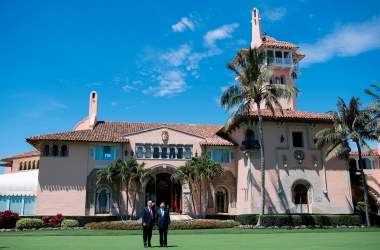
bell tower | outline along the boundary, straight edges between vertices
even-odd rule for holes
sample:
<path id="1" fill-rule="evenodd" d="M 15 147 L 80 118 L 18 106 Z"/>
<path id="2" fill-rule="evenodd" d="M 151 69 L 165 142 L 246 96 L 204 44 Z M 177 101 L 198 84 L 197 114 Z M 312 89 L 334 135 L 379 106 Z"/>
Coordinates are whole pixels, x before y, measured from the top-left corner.
<path id="1" fill-rule="evenodd" d="M 252 11 L 252 21 L 251 19 L 252 31 L 251 48 L 259 48 L 262 44 L 261 34 L 260 23 L 261 20 L 258 9 L 257 8 L 253 8 Z"/>
<path id="2" fill-rule="evenodd" d="M 97 122 L 98 110 L 98 96 L 96 91 L 91 91 L 89 98 L 89 112 L 87 117 L 86 117 L 75 126 L 74 130 L 86 130 L 93 129 L 95 126 Z"/>

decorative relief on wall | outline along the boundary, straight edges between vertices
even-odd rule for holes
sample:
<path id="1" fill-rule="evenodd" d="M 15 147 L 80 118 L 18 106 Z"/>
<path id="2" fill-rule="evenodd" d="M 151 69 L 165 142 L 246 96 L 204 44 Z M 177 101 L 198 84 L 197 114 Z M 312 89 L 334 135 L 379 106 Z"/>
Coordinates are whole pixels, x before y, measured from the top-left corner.
<path id="1" fill-rule="evenodd" d="M 161 134 L 162 140 L 165 144 L 169 141 L 169 132 L 166 130 L 162 130 Z"/>

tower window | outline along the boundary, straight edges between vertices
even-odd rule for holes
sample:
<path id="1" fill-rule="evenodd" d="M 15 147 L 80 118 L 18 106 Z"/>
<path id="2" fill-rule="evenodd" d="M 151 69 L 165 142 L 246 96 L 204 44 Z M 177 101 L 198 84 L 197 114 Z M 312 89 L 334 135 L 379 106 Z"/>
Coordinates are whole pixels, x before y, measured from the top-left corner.
<path id="1" fill-rule="evenodd" d="M 53 145 L 52 150 L 52 156 L 57 157 L 59 154 L 59 150 L 58 145 Z"/>
<path id="2" fill-rule="evenodd" d="M 303 133 L 301 132 L 292 132 L 293 146 L 294 147 L 302 147 L 304 146 L 303 139 Z"/>

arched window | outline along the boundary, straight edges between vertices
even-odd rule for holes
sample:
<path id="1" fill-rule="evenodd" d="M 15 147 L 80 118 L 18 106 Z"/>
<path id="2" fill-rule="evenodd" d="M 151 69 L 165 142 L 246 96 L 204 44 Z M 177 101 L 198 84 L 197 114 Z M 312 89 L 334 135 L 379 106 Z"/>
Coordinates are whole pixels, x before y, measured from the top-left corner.
<path id="1" fill-rule="evenodd" d="M 103 214 L 110 213 L 111 196 L 110 191 L 106 188 L 100 188 L 102 189 L 98 189 L 97 194 L 96 192 L 95 207 L 96 207 L 95 212 L 97 214 Z"/>
<path id="2" fill-rule="evenodd" d="M 19 170 L 23 170 L 23 162 L 20 162 L 19 166 Z"/>
<path id="3" fill-rule="evenodd" d="M 36 169 L 36 162 L 35 159 L 32 163 L 32 169 Z"/>
<path id="4" fill-rule="evenodd" d="M 286 80 L 285 76 L 281 76 L 280 81 L 281 84 L 286 84 Z"/>
<path id="5" fill-rule="evenodd" d="M 68 149 L 67 145 L 62 145 L 61 148 L 61 156 L 63 157 L 67 157 L 68 155 Z"/>
<path id="6" fill-rule="evenodd" d="M 228 191 L 223 187 L 219 187 L 216 192 L 215 194 L 216 202 L 216 212 L 219 213 L 228 213 Z"/>
<path id="7" fill-rule="evenodd" d="M 59 150 L 58 145 L 53 145 L 52 150 L 52 156 L 57 157 L 59 154 Z"/>
<path id="8" fill-rule="evenodd" d="M 293 192 L 294 198 L 294 202 L 296 205 L 303 204 L 309 204 L 308 197 L 308 187 L 303 184 L 298 184 L 294 186 Z"/>
<path id="9" fill-rule="evenodd" d="M 50 148 L 49 145 L 44 145 L 43 150 L 43 154 L 41 155 L 45 156 L 49 156 L 50 152 Z"/>
<path id="10" fill-rule="evenodd" d="M 39 165 L 40 161 L 38 159 L 37 161 L 37 166 L 36 164 L 37 169 L 39 169 Z"/>
<path id="11" fill-rule="evenodd" d="M 28 170 L 31 170 L 32 168 L 32 166 L 31 161 L 28 161 Z"/>

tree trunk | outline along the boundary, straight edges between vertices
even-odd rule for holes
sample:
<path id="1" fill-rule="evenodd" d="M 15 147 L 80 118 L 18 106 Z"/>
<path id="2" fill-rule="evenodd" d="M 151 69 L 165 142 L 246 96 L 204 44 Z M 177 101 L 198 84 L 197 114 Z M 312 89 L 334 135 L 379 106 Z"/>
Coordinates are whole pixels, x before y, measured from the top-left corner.
<path id="1" fill-rule="evenodd" d="M 135 210 L 136 206 L 137 192 L 136 190 L 134 194 L 133 204 L 132 208 L 131 217 L 133 217 Z"/>
<path id="2" fill-rule="evenodd" d="M 129 182 L 125 182 L 126 188 L 126 218 L 128 221 L 129 213 Z"/>
<path id="3" fill-rule="evenodd" d="M 192 182 L 189 182 L 189 187 L 191 199 L 192 204 L 192 208 L 195 215 L 196 213 L 195 202 L 193 193 L 193 189 L 192 184 L 193 186 Z"/>
<path id="4" fill-rule="evenodd" d="M 199 184 L 199 206 L 200 204 L 199 209 L 200 215 L 201 217 L 203 213 L 202 210 L 202 197 L 201 199 L 202 195 L 202 177 L 200 177 Z"/>
<path id="5" fill-rule="evenodd" d="M 357 146 L 359 158 L 359 166 L 361 175 L 362 183 L 363 193 L 365 208 L 365 214 L 366 226 L 370 226 L 369 212 L 368 207 L 368 189 L 367 182 L 362 163 L 362 156 L 361 147 L 358 141 L 355 141 L 355 142 Z"/>
<path id="6" fill-rule="evenodd" d="M 263 124 L 263 119 L 261 114 L 260 103 L 257 103 L 258 121 L 259 134 L 260 154 L 260 161 L 261 181 L 261 205 L 260 214 L 257 222 L 257 226 L 261 226 L 262 216 L 265 212 L 265 157 L 264 152 L 265 154 L 264 147 Z"/>

